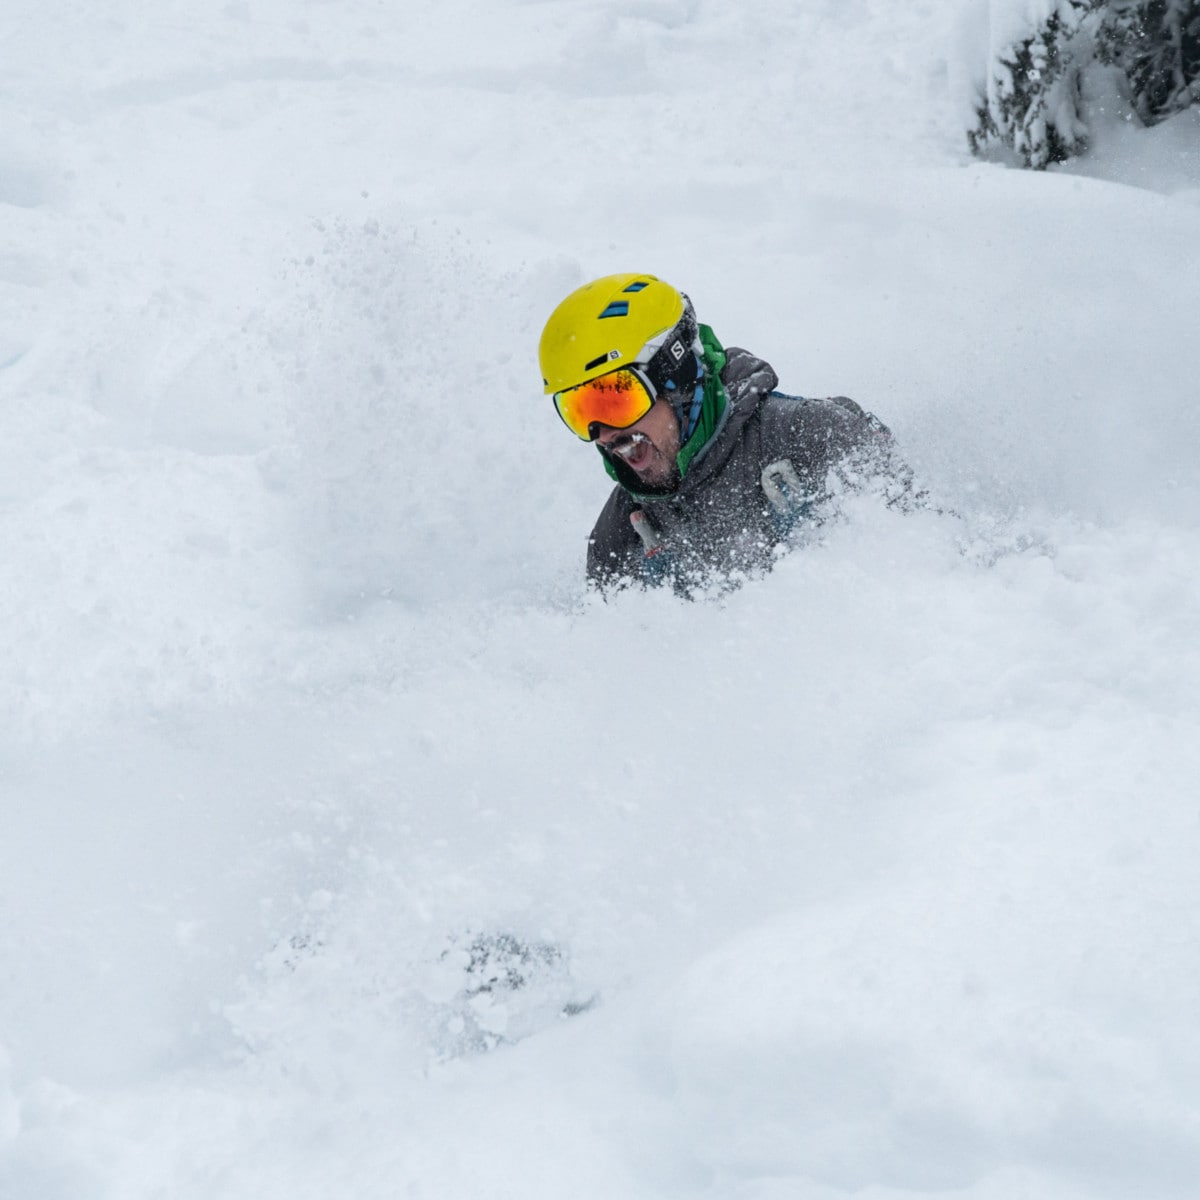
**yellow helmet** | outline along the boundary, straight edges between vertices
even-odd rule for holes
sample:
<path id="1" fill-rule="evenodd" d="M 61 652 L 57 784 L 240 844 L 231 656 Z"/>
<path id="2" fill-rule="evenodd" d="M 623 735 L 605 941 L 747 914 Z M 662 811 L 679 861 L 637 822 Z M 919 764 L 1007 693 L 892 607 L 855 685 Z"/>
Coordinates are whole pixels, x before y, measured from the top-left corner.
<path id="1" fill-rule="evenodd" d="M 692 320 L 684 345 L 690 348 L 695 332 L 690 302 L 677 289 L 649 274 L 617 274 L 600 278 L 574 291 L 561 302 L 548 319 L 540 340 L 539 356 L 546 395 L 570 389 L 622 366 L 647 365 L 672 330 L 687 316 Z"/>

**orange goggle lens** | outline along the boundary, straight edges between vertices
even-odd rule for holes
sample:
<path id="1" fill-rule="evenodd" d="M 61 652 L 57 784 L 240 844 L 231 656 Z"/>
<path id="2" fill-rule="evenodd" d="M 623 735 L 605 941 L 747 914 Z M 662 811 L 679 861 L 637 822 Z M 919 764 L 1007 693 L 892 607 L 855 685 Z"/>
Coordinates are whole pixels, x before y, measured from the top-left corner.
<path id="1" fill-rule="evenodd" d="M 655 399 L 653 387 L 639 372 L 629 368 L 623 368 L 553 395 L 555 406 L 562 420 L 577 437 L 587 441 L 595 440 L 590 427 L 599 423 L 614 428 L 625 428 L 635 423 L 648 413 Z"/>

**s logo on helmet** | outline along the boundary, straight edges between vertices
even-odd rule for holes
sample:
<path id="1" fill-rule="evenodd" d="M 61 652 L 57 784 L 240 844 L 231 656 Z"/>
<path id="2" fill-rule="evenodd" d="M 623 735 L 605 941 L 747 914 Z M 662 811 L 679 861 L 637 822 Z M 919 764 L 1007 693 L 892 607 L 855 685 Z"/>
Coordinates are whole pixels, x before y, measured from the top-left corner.
<path id="1" fill-rule="evenodd" d="M 685 354 L 685 349 L 681 341 L 676 340 L 670 347 L 670 353 L 677 363 L 681 362 Z"/>

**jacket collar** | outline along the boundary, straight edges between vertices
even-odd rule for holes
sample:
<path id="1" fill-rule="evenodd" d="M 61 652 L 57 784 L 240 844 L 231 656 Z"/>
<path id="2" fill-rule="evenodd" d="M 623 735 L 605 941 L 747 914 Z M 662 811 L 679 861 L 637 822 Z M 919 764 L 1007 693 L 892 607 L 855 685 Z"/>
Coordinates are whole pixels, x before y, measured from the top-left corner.
<path id="1" fill-rule="evenodd" d="M 765 399 L 778 385 L 778 376 L 769 364 L 743 349 L 731 347 L 726 350 L 726 365 L 721 377 L 729 398 L 722 425 L 704 451 L 693 459 L 689 470 L 676 491 L 663 498 L 686 497 L 704 484 L 722 469 L 740 440 L 743 426 L 761 406 Z"/>

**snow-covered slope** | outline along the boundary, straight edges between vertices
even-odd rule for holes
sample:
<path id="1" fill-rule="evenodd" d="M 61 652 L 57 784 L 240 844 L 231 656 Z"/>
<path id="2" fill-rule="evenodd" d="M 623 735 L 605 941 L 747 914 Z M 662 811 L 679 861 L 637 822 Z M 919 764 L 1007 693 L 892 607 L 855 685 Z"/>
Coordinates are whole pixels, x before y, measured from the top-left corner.
<path id="1" fill-rule="evenodd" d="M 957 14 L 941 3 L 627 0 L 164 4 L 14 3 L 0 17 L 0 992 L 0 1195 L 15 1200 L 96 1197 L 499 1197 L 1190 1196 L 1200 1175 L 1200 886 L 1196 882 L 1200 696 L 1200 437 L 1191 354 L 1200 289 L 1200 133 L 1189 115 L 1144 132 L 1113 115 L 1078 168 L 1033 176 L 965 159 L 956 80 L 971 75 Z M 891 425 L 946 510 L 906 519 L 865 504 L 768 578 L 694 604 L 651 593 L 598 602 L 580 584 L 584 537 L 609 485 L 593 454 L 566 435 L 539 393 L 535 341 L 552 304 L 590 275 L 647 268 L 684 287 L 722 339 L 770 358 L 790 391 L 853 395 Z"/>

